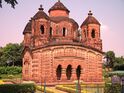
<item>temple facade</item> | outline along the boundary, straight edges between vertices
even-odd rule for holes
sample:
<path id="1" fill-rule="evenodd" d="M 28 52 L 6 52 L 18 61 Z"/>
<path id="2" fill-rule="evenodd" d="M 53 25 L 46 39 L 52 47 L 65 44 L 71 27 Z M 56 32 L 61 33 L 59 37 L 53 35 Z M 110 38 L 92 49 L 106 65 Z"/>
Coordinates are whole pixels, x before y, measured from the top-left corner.
<path id="1" fill-rule="evenodd" d="M 51 7 L 48 12 L 49 14 L 48 16 L 43 10 L 42 6 L 41 5 L 38 11 L 31 19 L 27 24 L 23 32 L 24 38 L 23 43 L 24 47 L 23 54 L 23 80 L 31 80 L 37 82 L 44 82 L 44 79 L 45 80 L 47 84 L 74 83 L 75 80 L 79 80 L 85 83 L 90 83 L 99 84 L 103 83 L 102 68 L 102 58 L 103 54 L 102 49 L 102 41 L 100 37 L 100 24 L 97 20 L 93 15 L 91 11 L 90 10 L 87 17 L 82 23 L 80 27 L 77 22 L 73 19 L 69 17 L 69 15 L 70 11 L 64 6 L 62 2 L 58 1 Z"/>

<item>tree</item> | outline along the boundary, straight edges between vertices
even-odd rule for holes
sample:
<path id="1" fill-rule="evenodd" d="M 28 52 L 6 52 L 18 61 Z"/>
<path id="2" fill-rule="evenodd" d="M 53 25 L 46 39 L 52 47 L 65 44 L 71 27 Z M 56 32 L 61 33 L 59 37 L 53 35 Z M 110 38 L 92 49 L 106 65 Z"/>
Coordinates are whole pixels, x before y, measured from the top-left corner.
<path id="1" fill-rule="evenodd" d="M 15 5 L 18 4 L 17 0 L 4 0 L 5 3 L 6 1 L 6 3 L 11 5 L 12 8 L 15 8 Z M 0 7 L 2 7 L 2 0 L 0 0 Z"/>
<path id="2" fill-rule="evenodd" d="M 9 65 L 13 65 L 13 66 L 17 65 L 21 65 L 22 59 L 21 54 L 22 56 L 22 48 L 23 50 L 22 44 L 14 44 L 10 43 L 8 44 L 4 47 L 3 47 L 2 51 L 3 51 L 2 57 L 1 55 L 0 65 L 7 65 L 5 64 Z"/>
<path id="3" fill-rule="evenodd" d="M 2 56 L 3 52 L 3 48 L 1 46 L 0 48 L 0 58 Z"/>
<path id="4" fill-rule="evenodd" d="M 121 57 L 117 57 L 115 58 L 116 64 L 114 65 L 123 65 L 124 63 L 124 57 L 122 55 Z"/>
<path id="5" fill-rule="evenodd" d="M 2 61 L 3 49 L 4 48 L 0 47 L 0 63 Z"/>
<path id="6" fill-rule="evenodd" d="M 106 62 L 105 65 L 108 69 L 109 71 L 109 68 L 113 69 L 115 62 L 115 53 L 113 51 L 109 51 L 105 53 Z"/>
<path id="7" fill-rule="evenodd" d="M 120 57 L 116 57 L 115 60 L 114 70 L 124 70 L 124 57 L 122 56 Z"/>

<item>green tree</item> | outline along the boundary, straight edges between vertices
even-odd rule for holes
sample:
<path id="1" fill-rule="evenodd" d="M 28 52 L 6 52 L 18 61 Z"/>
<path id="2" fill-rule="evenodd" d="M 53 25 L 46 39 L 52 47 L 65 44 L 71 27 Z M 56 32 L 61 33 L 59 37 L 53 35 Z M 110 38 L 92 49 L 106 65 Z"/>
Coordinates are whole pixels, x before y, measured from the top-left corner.
<path id="1" fill-rule="evenodd" d="M 6 1 L 6 3 L 11 5 L 12 8 L 15 8 L 15 5 L 18 4 L 17 0 L 4 0 L 5 3 Z M 2 2 L 3 4 L 2 0 L 0 0 L 0 7 L 2 7 Z"/>
<path id="2" fill-rule="evenodd" d="M 0 63 L 2 61 L 3 49 L 4 48 L 0 47 Z"/>
<path id="3" fill-rule="evenodd" d="M 21 56 L 23 47 L 22 48 L 22 44 L 14 44 L 11 43 L 7 44 L 4 48 L 3 46 L 2 52 L 3 50 L 3 53 L 1 57 L 0 65 L 7 65 L 5 64 L 11 65 L 12 63 L 13 66 L 17 65 L 21 65 L 22 60 Z"/>
<path id="4" fill-rule="evenodd" d="M 123 65 L 124 63 L 124 57 L 122 56 L 120 57 L 116 57 L 115 60 L 116 64 L 114 65 Z"/>
<path id="5" fill-rule="evenodd" d="M 1 46 L 0 48 L 0 58 L 2 56 L 3 52 L 3 48 Z"/>
<path id="6" fill-rule="evenodd" d="M 108 69 L 109 71 L 109 68 L 113 69 L 115 62 L 115 53 L 113 51 L 109 51 L 105 53 L 105 57 L 106 61 L 105 65 Z"/>
<path id="7" fill-rule="evenodd" d="M 122 56 L 120 57 L 116 57 L 115 59 L 114 70 L 124 70 L 124 57 Z"/>

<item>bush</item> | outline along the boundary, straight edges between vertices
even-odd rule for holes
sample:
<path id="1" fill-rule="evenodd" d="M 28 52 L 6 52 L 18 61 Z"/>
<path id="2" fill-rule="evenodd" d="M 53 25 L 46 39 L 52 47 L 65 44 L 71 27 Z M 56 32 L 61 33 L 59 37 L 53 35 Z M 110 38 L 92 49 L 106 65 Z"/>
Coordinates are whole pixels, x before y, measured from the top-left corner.
<path id="1" fill-rule="evenodd" d="M 121 85 L 119 84 L 107 84 L 106 83 L 105 88 L 104 92 L 105 91 L 104 93 L 121 93 Z"/>
<path id="2" fill-rule="evenodd" d="M 36 89 L 34 84 L 2 84 L 4 85 L 0 85 L 0 93 L 34 93 Z"/>
<path id="3" fill-rule="evenodd" d="M 8 79 L 6 80 L 11 79 L 9 80 L 13 79 L 17 79 L 18 77 L 18 79 L 22 77 L 22 74 L 11 75 L 7 74 L 0 74 L 0 79 L 4 80 Z"/>
<path id="4" fill-rule="evenodd" d="M 6 74 L 13 75 L 22 73 L 22 67 L 12 66 L 11 67 L 7 66 L 8 67 L 0 67 L 0 74 Z"/>

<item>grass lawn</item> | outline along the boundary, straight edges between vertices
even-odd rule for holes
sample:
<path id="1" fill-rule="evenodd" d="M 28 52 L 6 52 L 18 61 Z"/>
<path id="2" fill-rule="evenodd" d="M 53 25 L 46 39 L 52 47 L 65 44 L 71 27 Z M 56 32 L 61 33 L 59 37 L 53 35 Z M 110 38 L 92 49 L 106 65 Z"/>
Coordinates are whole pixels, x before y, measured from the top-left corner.
<path id="1" fill-rule="evenodd" d="M 14 84 L 17 83 L 21 83 L 22 79 L 21 81 L 22 77 L 22 74 L 10 75 L 6 74 L 2 74 L 1 76 L 0 74 L 0 80 L 4 81 L 5 84 L 10 84 L 10 83 Z"/>
<path id="2" fill-rule="evenodd" d="M 9 75 L 7 74 L 1 74 L 0 77 L 0 79 L 15 79 L 23 77 L 22 76 L 22 74 Z"/>

